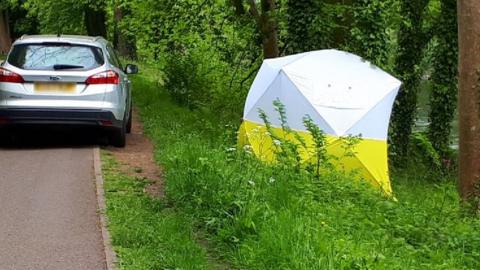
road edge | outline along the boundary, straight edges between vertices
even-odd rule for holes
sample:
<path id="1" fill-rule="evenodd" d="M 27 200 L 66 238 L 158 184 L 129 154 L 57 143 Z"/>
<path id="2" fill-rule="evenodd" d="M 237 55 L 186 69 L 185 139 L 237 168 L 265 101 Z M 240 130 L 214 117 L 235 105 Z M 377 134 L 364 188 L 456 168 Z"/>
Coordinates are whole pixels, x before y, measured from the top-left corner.
<path id="1" fill-rule="evenodd" d="M 102 166 L 100 152 L 100 148 L 95 146 L 93 150 L 94 162 L 94 170 L 96 187 L 97 201 L 100 223 L 102 237 L 105 254 L 106 264 L 106 270 L 117 270 L 117 257 L 115 252 L 112 246 L 110 234 L 108 230 L 108 221 L 106 215 L 106 207 L 104 185 L 102 170 Z"/>

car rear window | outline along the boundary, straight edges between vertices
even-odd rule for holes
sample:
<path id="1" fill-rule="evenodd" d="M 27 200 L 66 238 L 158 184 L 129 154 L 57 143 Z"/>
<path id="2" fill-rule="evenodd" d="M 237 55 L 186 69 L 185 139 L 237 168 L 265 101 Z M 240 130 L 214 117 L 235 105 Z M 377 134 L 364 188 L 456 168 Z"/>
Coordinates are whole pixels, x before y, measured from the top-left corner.
<path id="1" fill-rule="evenodd" d="M 22 69 L 29 70 L 90 70 L 102 66 L 105 62 L 103 54 L 101 49 L 93 46 L 67 44 L 63 43 L 53 43 L 49 44 L 44 43 L 40 44 L 25 44 L 15 45 L 8 58 L 8 62 L 12 65 Z"/>

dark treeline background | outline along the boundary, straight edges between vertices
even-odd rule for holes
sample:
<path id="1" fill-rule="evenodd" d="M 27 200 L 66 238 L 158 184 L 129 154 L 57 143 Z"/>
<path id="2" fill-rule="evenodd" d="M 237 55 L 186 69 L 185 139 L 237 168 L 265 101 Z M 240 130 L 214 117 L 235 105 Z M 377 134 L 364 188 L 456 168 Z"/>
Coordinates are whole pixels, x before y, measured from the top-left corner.
<path id="1" fill-rule="evenodd" d="M 159 0 L 111 0 L 107 1 L 79 0 L 1 0 L 0 5 L 0 53 L 6 53 L 11 41 L 25 34 L 48 33 L 101 35 L 107 37 L 124 57 L 155 65 L 165 73 L 166 88 L 179 103 L 193 109 L 207 106 L 236 117 L 240 116 L 248 89 L 264 57 L 274 57 L 318 49 L 337 48 L 358 54 L 401 79 L 404 84 L 395 105 L 391 128 L 391 158 L 400 167 L 406 164 L 411 154 L 412 130 L 415 122 L 420 84 L 427 85 L 430 98 L 430 128 L 424 133 L 413 136 L 414 144 L 423 148 L 429 158 L 439 161 L 451 158 L 450 141 L 451 123 L 455 113 L 457 101 L 457 35 L 456 0 L 298 0 L 185 0 L 181 1 Z"/>

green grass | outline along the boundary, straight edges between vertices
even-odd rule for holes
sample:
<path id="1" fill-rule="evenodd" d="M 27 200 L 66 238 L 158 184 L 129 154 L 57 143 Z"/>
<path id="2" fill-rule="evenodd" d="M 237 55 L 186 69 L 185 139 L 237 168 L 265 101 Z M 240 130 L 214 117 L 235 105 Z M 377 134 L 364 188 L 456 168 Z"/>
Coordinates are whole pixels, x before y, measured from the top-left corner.
<path id="1" fill-rule="evenodd" d="M 115 160 L 105 152 L 102 156 L 105 179 L 105 188 L 107 203 L 107 214 L 109 218 L 109 227 L 112 237 L 113 246 L 120 259 L 120 269 L 212 269 L 209 265 L 205 250 L 196 243 L 191 220 L 184 215 L 178 215 L 174 209 L 166 207 L 164 203 L 157 199 L 152 199 L 143 192 L 146 182 L 125 175 L 119 172 Z"/>
<path id="2" fill-rule="evenodd" d="M 318 182 L 307 174 L 282 166 L 271 167 L 260 163 L 245 152 L 234 150 L 236 122 L 224 119 L 218 113 L 206 111 L 191 111 L 174 105 L 161 86 L 161 80 L 148 70 L 134 79 L 135 99 L 144 121 L 147 134 L 151 137 L 156 147 L 155 156 L 165 173 L 167 199 L 163 203 L 175 206 L 174 216 L 182 221 L 190 236 L 199 231 L 205 233 L 216 253 L 237 269 L 480 269 L 480 221 L 461 212 L 454 182 L 449 180 L 426 181 L 423 174 L 414 170 L 392 179 L 397 202 L 384 198 L 374 190 L 335 172 L 326 173 Z M 160 264 L 170 258 L 183 257 L 175 252 L 159 249 L 154 253 L 132 248 L 147 245 L 156 238 L 167 239 L 176 232 L 141 228 L 152 223 L 132 221 L 136 211 L 157 217 L 160 224 L 165 211 L 161 203 L 142 196 L 142 203 L 129 203 L 130 198 L 118 197 L 118 205 L 136 205 L 126 219 L 114 218 L 113 234 L 116 245 L 130 246 L 130 262 L 136 256 L 158 261 L 160 269 L 168 269 L 173 264 Z M 189 251 L 195 244 L 190 240 L 182 242 Z M 115 235 L 128 235 L 128 241 L 115 240 Z M 136 233 L 116 232 L 126 226 Z M 194 265 L 185 265 L 178 269 L 195 269 Z"/>

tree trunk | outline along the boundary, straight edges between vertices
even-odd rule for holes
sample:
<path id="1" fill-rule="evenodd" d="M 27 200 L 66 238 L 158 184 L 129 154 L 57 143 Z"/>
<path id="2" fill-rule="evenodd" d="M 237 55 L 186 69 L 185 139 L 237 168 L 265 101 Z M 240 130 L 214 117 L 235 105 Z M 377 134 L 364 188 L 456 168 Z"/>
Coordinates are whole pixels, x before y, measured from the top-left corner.
<path id="1" fill-rule="evenodd" d="M 324 0 L 324 4 L 338 7 L 340 4 L 347 7 L 339 10 L 343 10 L 343 13 L 338 14 L 335 18 L 334 22 L 335 26 L 333 33 L 333 37 L 334 47 L 339 48 L 345 47 L 346 44 L 350 35 L 350 30 L 352 26 L 353 20 L 353 0 Z"/>
<path id="2" fill-rule="evenodd" d="M 433 52 L 433 59 L 432 63 L 433 71 L 431 78 L 432 88 L 430 98 L 430 107 L 428 137 L 437 151 L 440 155 L 442 159 L 450 159 L 450 136 L 452 127 L 451 123 L 454 118 L 457 107 L 458 89 L 458 35 L 457 12 L 457 0 L 441 0 L 441 12 L 438 21 L 434 24 L 439 25 L 433 30 L 438 42 Z"/>
<path id="3" fill-rule="evenodd" d="M 85 15 L 84 13 L 85 19 L 85 25 L 89 36 L 101 36 L 106 38 L 107 33 L 106 32 L 106 13 L 104 9 L 102 8 L 94 8 L 88 5 L 86 5 L 84 9 Z"/>
<path id="4" fill-rule="evenodd" d="M 248 0 L 250 8 L 250 12 L 257 24 L 258 29 L 262 38 L 262 43 L 264 58 L 273 58 L 278 57 L 280 53 L 278 45 L 278 34 L 276 18 L 272 13 L 274 13 L 276 8 L 275 0 L 261 0 L 261 13 L 257 6 L 256 0 Z"/>
<path id="5" fill-rule="evenodd" d="M 136 59 L 136 46 L 135 37 L 132 36 L 128 37 L 121 31 L 119 25 L 122 20 L 126 14 L 128 17 L 128 12 L 117 5 L 115 8 L 115 12 L 114 16 L 115 22 L 114 41 L 114 45 L 120 54 L 120 55 L 125 56 L 131 59 Z"/>
<path id="6" fill-rule="evenodd" d="M 245 9 L 243 5 L 243 0 L 229 0 L 231 1 L 231 5 L 234 7 L 235 13 L 238 16 L 242 16 L 246 13 Z"/>
<path id="7" fill-rule="evenodd" d="M 11 44 L 10 32 L 8 19 L 8 15 L 7 11 L 1 10 L 0 11 L 0 54 L 6 54 L 9 52 Z"/>
<path id="8" fill-rule="evenodd" d="M 480 196 L 480 53 L 480 1 L 476 0 L 458 0 L 459 47 L 459 100 L 460 122 L 460 142 L 459 165 L 459 188 L 461 196 L 465 200 L 470 200 Z"/>
<path id="9" fill-rule="evenodd" d="M 300 53 L 312 50 L 320 45 L 317 41 L 316 37 L 312 35 L 311 31 L 315 17 L 318 12 L 316 9 L 317 3 L 313 0 L 288 0 L 286 4 L 287 7 L 286 12 L 287 32 L 288 30 L 287 41 L 288 47 L 287 51 L 290 53 Z"/>
<path id="10" fill-rule="evenodd" d="M 404 167 L 408 162 L 410 153 L 409 152 L 410 138 L 415 120 L 417 104 L 417 99 L 418 87 L 421 81 L 422 74 L 417 71 L 419 65 L 423 57 L 423 51 L 428 43 L 428 39 L 423 30 L 422 26 L 424 22 L 424 15 L 429 0 L 409 0 L 407 1 L 401 1 L 401 10 L 404 17 L 398 33 L 398 52 L 395 61 L 395 73 L 403 81 L 403 85 L 394 104 L 391 123 L 390 142 L 390 153 L 394 167 Z"/>

